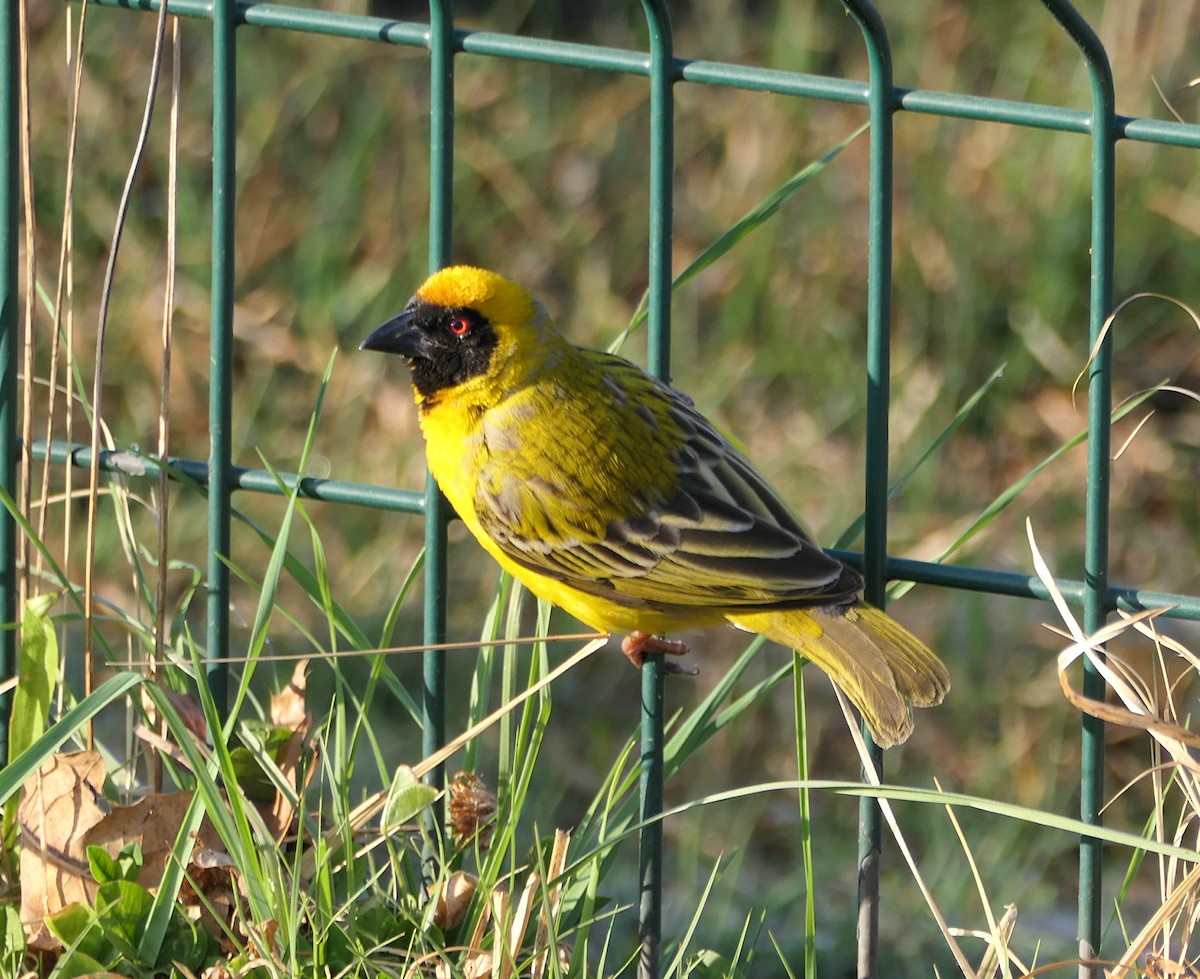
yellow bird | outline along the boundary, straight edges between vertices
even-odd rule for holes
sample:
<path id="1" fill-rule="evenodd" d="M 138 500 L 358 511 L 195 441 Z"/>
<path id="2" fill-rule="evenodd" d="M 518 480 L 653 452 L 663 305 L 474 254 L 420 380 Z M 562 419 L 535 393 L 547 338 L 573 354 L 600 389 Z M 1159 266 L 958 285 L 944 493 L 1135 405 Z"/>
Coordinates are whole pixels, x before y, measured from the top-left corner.
<path id="1" fill-rule="evenodd" d="M 426 445 L 429 469 L 459 516 L 497 562 L 536 594 L 601 632 L 623 635 L 622 649 L 639 666 L 645 651 L 685 652 L 682 644 L 661 639 L 669 633 L 727 622 L 797 650 L 831 676 L 862 713 L 878 745 L 890 748 L 912 733 L 912 707 L 939 704 L 951 684 L 945 666 L 928 647 L 887 614 L 861 601 L 862 577 L 824 552 L 754 466 L 678 391 L 618 356 L 575 347 L 558 334 L 542 304 L 521 287 L 491 271 L 457 265 L 430 276 L 400 314 L 370 334 L 361 348 L 400 355 L 407 361 Z"/>

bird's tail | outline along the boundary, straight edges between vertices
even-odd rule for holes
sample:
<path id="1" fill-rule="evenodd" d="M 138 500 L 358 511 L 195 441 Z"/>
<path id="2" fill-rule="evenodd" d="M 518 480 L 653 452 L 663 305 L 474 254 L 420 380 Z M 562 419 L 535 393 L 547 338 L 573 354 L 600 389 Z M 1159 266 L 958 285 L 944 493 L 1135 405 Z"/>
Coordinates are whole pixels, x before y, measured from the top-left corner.
<path id="1" fill-rule="evenodd" d="M 827 673 L 834 680 L 861 712 L 877 744 L 885 749 L 904 742 L 913 729 L 911 706 L 932 706 L 941 702 L 951 683 L 944 663 L 919 639 L 883 611 L 867 604 L 841 608 L 800 609 L 732 615 L 729 620 L 735 625 L 797 650 Z"/>

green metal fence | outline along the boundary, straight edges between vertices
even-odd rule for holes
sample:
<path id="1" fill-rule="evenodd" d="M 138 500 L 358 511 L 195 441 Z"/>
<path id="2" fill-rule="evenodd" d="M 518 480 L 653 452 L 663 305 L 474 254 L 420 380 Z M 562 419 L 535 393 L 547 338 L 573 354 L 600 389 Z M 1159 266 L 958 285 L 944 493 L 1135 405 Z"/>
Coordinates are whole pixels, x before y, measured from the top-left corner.
<path id="1" fill-rule="evenodd" d="M 208 646 L 214 689 L 225 689 L 229 638 L 229 571 L 221 556 L 229 552 L 231 497 L 238 491 L 280 492 L 274 474 L 231 465 L 233 257 L 236 246 L 234 161 L 237 27 L 246 25 L 427 49 L 431 87 L 430 271 L 450 261 L 456 58 L 464 56 L 515 59 L 646 78 L 650 96 L 649 370 L 662 377 L 670 375 L 670 326 L 674 89 L 679 82 L 866 105 L 870 114 L 870 193 L 865 542 L 863 555 L 841 555 L 864 568 L 867 600 L 883 605 L 887 581 L 904 580 L 1034 599 L 1049 597 L 1039 580 L 1024 574 L 891 558 L 887 553 L 888 433 L 892 254 L 893 119 L 901 111 L 1079 133 L 1091 143 L 1090 341 L 1097 341 L 1113 306 L 1114 149 L 1120 139 L 1200 149 L 1200 126 L 1116 115 L 1112 76 L 1105 51 L 1089 25 L 1065 0 L 1042 0 L 1046 9 L 1077 47 L 1092 81 L 1091 111 L 896 86 L 885 22 L 867 0 L 842 0 L 861 29 L 871 68 L 868 82 L 676 57 L 665 0 L 643 0 L 649 39 L 648 53 L 455 28 L 450 1 L 431 0 L 429 25 L 273 4 L 219 0 L 169 0 L 176 15 L 211 21 L 213 42 L 213 168 L 210 459 L 173 461 L 174 470 L 208 485 Z M 1112 376 L 1110 334 L 1088 371 L 1089 432 L 1084 578 L 1058 583 L 1067 599 L 1083 605 L 1085 629 L 1095 632 L 1115 607 L 1133 610 L 1173 605 L 1171 615 L 1200 620 L 1200 597 L 1111 587 L 1108 574 L 1110 435 Z M 16 3 L 6 3 L 0 19 L 0 51 L 4 72 L 0 101 L 0 137 L 8 149 L 0 163 L 0 482 L 14 498 L 17 474 L 18 229 L 18 28 Z M 662 825 L 653 817 L 663 809 L 663 669 L 660 655 L 649 659 L 642 686 L 641 802 L 640 895 L 641 976 L 657 976 L 662 921 Z M 305 477 L 302 496 L 422 515 L 426 530 L 424 641 L 436 646 L 446 635 L 446 527 L 451 514 L 431 480 L 418 492 Z M 861 806 L 859 975 L 877 975 L 879 811 L 869 798 Z M 1080 839 L 1079 928 L 1081 957 L 1089 958 L 1099 949 L 1101 851 L 1097 840 Z M 1082 723 L 1081 818 L 1097 825 L 1102 797 L 1103 725 L 1089 716 Z M 424 664 L 424 749 L 430 754 L 445 741 L 444 653 L 430 650 Z M 0 621 L 16 621 L 17 532 L 11 516 L 0 516 Z M 32 456 L 92 465 L 88 446 L 34 443 Z M 0 631 L 0 675 L 12 676 L 15 663 L 15 631 Z M 161 0 L 91 0 L 104 5 L 156 12 Z M 1103 679 L 1089 666 L 1084 693 L 1102 697 Z M 101 452 L 100 468 L 119 472 L 121 456 Z"/>

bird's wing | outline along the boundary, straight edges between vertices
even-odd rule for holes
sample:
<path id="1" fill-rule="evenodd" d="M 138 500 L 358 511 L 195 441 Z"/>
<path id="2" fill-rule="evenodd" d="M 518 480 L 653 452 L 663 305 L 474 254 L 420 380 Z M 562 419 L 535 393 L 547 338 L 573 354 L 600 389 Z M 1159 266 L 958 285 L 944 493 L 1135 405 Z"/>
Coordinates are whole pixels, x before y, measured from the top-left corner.
<path id="1" fill-rule="evenodd" d="M 530 570 L 623 605 L 664 609 L 691 607 L 726 610 L 840 604 L 854 599 L 862 583 L 858 575 L 824 553 L 754 467 L 680 394 L 622 359 L 588 352 L 592 371 L 551 392 L 540 391 L 541 405 L 516 404 L 492 421 L 488 458 L 476 486 L 475 509 L 481 527 L 514 562 Z M 524 422 L 549 415 L 553 424 L 531 428 Z"/>

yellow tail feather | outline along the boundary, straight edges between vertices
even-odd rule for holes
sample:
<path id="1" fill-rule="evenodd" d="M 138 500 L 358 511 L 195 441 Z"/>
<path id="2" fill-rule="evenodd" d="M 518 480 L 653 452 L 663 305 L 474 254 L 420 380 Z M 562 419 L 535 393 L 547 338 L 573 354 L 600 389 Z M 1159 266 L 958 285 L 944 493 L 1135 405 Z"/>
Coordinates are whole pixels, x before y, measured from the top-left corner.
<path id="1" fill-rule="evenodd" d="M 729 617 L 734 625 L 762 635 L 785 646 L 793 648 L 824 670 L 839 686 L 861 712 L 877 744 L 885 749 L 904 742 L 913 729 L 911 706 L 932 706 L 941 702 L 951 683 L 945 665 L 922 641 L 881 610 L 864 604 L 843 610 L 805 609 L 744 614 Z"/>

